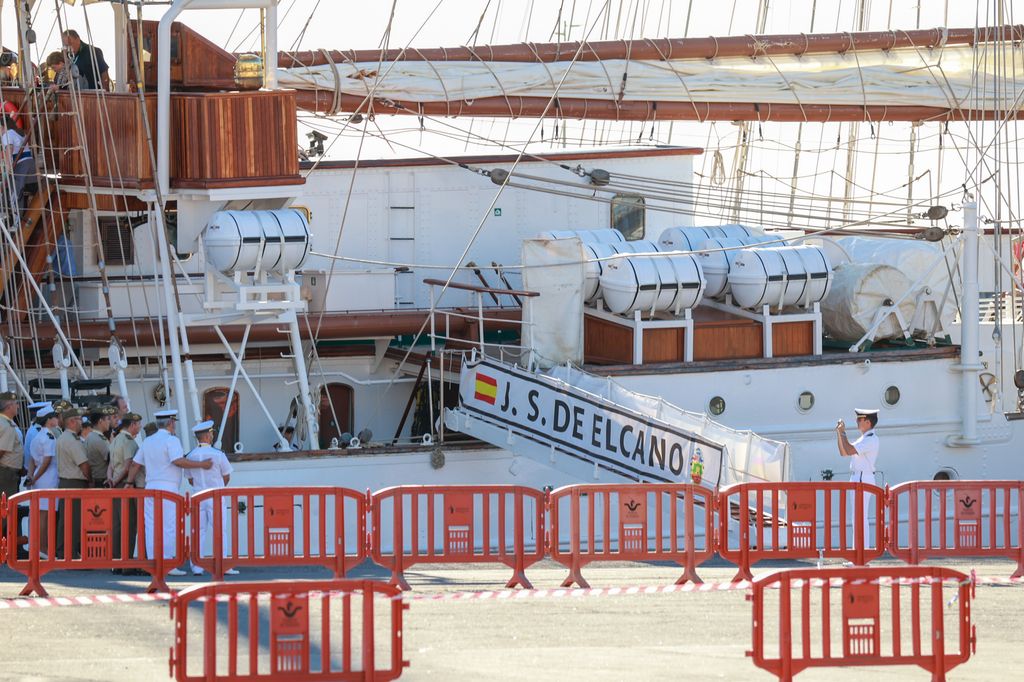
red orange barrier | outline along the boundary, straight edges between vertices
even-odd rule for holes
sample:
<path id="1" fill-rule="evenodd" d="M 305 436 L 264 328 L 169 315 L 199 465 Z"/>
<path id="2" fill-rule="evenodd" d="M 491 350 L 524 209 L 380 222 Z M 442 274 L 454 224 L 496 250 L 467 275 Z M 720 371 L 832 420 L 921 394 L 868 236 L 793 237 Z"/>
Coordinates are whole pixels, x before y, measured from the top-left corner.
<path id="1" fill-rule="evenodd" d="M 192 497 L 190 506 L 192 563 L 209 571 L 216 580 L 221 580 L 226 570 L 240 566 L 323 566 L 333 571 L 336 577 L 343 577 L 350 568 L 366 559 L 366 524 L 367 496 L 361 492 L 339 487 L 319 487 L 243 488 L 206 489 Z M 204 514 L 210 527 L 209 554 L 203 545 L 200 531 Z"/>
<path id="2" fill-rule="evenodd" d="M 550 518 L 549 557 L 570 568 L 569 574 L 562 583 L 563 588 L 576 584 L 585 588 L 590 587 L 581 572 L 584 565 L 597 561 L 674 561 L 685 568 L 676 585 L 689 581 L 700 582 L 695 568 L 713 556 L 715 549 L 713 520 L 715 504 L 714 492 L 704 487 L 688 484 L 640 484 L 594 485 L 588 484 L 562 487 L 550 493 L 548 503 Z M 568 549 L 562 550 L 562 532 L 568 533 Z"/>
<path id="3" fill-rule="evenodd" d="M 173 596 L 170 611 L 176 632 L 169 663 L 171 676 L 179 682 L 235 682 L 259 679 L 324 681 L 331 680 L 392 680 L 398 678 L 407 663 L 403 660 L 402 615 L 407 606 L 399 597 L 400 593 L 395 587 L 368 580 L 330 580 L 229 583 L 215 583 L 193 586 Z M 202 644 L 199 657 L 189 645 L 189 606 L 202 602 Z M 377 634 L 377 596 L 386 598 L 390 635 L 383 644 Z"/>
<path id="4" fill-rule="evenodd" d="M 917 665 L 932 673 L 934 680 L 944 680 L 946 672 L 969 659 L 976 642 L 970 615 L 970 602 L 974 595 L 974 581 L 963 573 L 941 567 L 890 567 L 876 568 L 782 570 L 755 578 L 748 599 L 753 602 L 753 649 L 748 652 L 757 666 L 778 676 L 782 680 L 790 680 L 800 671 L 813 667 Z M 947 621 L 955 627 L 952 636 L 945 630 L 943 582 L 955 582 L 959 615 Z M 909 628 L 905 619 L 909 611 Z M 772 603 L 765 605 L 770 594 Z"/>
<path id="5" fill-rule="evenodd" d="M 923 559 L 945 557 L 1004 557 L 1017 561 L 1017 567 L 1013 577 L 1024 577 L 1024 525 L 1022 521 L 1022 505 L 1024 501 L 1024 481 L 1001 481 L 959 480 L 955 481 L 916 481 L 899 484 L 889 489 L 889 552 L 906 563 L 917 564 Z"/>
<path id="6" fill-rule="evenodd" d="M 4 508 L 8 522 L 6 531 L 7 563 L 11 568 L 27 576 L 28 581 L 21 593 L 22 597 L 34 593 L 45 598 L 47 592 L 41 583 L 41 577 L 52 570 L 99 569 L 141 569 L 153 577 L 147 591 L 167 591 L 165 577 L 169 571 L 185 560 L 184 521 L 186 513 L 186 500 L 177 494 L 156 490 L 116 489 L 46 489 L 21 492 L 7 499 Z M 28 507 L 28 558 L 18 558 L 19 533 L 18 507 L 23 501 Z M 146 557 L 147 533 L 143 512 L 148 503 L 153 508 L 153 558 Z M 166 548 L 163 530 L 164 517 L 168 512 L 174 516 L 174 547 Z M 130 536 L 128 518 L 135 515 L 136 536 Z M 123 519 L 118 532 L 113 531 L 115 511 Z M 133 544 L 138 555 L 133 557 Z"/>
<path id="7" fill-rule="evenodd" d="M 718 492 L 719 553 L 725 559 L 737 565 L 739 570 L 734 580 L 751 579 L 751 565 L 763 560 L 814 558 L 842 558 L 861 566 L 884 553 L 885 491 L 877 486 L 856 482 L 786 482 L 782 483 L 741 483 L 724 488 Z M 872 540 L 865 522 L 865 505 L 872 506 L 876 532 Z M 728 528 L 735 522 L 739 532 L 731 535 Z"/>
<path id="8" fill-rule="evenodd" d="M 386 488 L 371 495 L 371 507 L 373 519 L 370 552 L 374 562 L 392 569 L 391 584 L 410 589 L 403 572 L 416 563 L 503 563 L 515 571 L 505 587 L 533 587 L 525 575 L 525 569 L 544 557 L 544 492 L 520 486 L 502 485 L 470 485 L 464 486 L 401 486 Z M 391 526 L 391 548 L 386 547 L 382 535 L 386 522 Z"/>

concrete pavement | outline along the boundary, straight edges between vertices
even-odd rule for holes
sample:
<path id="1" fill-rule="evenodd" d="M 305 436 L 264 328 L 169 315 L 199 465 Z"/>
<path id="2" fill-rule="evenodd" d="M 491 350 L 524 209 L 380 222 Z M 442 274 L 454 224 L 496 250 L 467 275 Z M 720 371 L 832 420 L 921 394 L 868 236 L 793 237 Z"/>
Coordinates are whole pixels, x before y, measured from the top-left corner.
<path id="1" fill-rule="evenodd" d="M 724 592 L 457 601 L 414 600 L 405 615 L 405 658 L 411 663 L 401 679 L 415 680 L 536 679 L 579 680 L 769 680 L 773 677 L 757 669 L 745 654 L 751 639 L 751 609 L 742 590 Z M 168 651 L 174 637 L 166 603 L 125 604 L 0 610 L 4 640 L 0 647 L 0 680 L 168 680 Z M 950 680 L 1003 680 L 1024 668 L 1024 586 L 979 586 L 973 616 L 978 632 L 978 654 L 950 674 Z M 510 573 L 505 567 L 419 567 L 406 573 L 416 594 L 500 589 Z M 52 597 L 142 591 L 146 580 L 121 578 L 99 571 L 52 573 L 43 579 Z M 673 567 L 626 563 L 590 566 L 583 571 L 594 587 L 671 584 L 680 573 Z M 925 671 L 906 667 L 812 670 L 800 674 L 800 680 L 927 679 Z M 326 572 L 311 569 L 248 569 L 238 579 L 326 578 Z M 546 561 L 526 571 L 537 588 L 557 587 L 566 570 Z M 1006 561 L 942 562 L 963 571 L 975 566 L 981 576 L 1007 577 L 1014 565 Z M 15 597 L 23 582 L 21 576 L 5 568 L 0 569 L 0 597 Z M 736 569 L 719 564 L 699 570 L 704 580 L 727 581 Z M 352 577 L 387 578 L 382 568 L 358 569 Z M 172 590 L 193 582 L 192 577 L 171 579 Z M 200 622 L 192 617 L 189 630 L 198 637 Z M 947 606 L 947 617 L 956 614 L 956 604 Z"/>

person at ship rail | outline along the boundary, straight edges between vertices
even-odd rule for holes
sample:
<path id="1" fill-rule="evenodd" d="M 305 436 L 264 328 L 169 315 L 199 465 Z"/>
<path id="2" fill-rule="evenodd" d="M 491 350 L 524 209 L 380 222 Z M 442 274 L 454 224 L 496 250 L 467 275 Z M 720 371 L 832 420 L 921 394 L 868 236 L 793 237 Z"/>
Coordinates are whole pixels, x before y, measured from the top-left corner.
<path id="1" fill-rule="evenodd" d="M 134 457 L 128 474 L 127 487 L 134 487 L 134 480 L 141 467 L 146 467 L 146 489 L 178 493 L 181 486 L 184 469 L 210 469 L 214 463 L 210 460 L 200 462 L 190 461 L 185 457 L 181 442 L 176 435 L 177 410 L 163 410 L 154 414 L 158 430 L 154 435 L 145 439 Z M 176 551 L 175 541 L 176 519 L 174 504 L 165 500 L 162 504 L 163 555 L 165 559 L 174 559 Z M 154 558 L 154 531 L 155 507 L 153 498 L 144 500 L 144 520 L 146 531 L 146 549 L 148 558 Z M 168 574 L 177 576 L 185 575 L 184 571 L 174 568 Z"/>
<path id="2" fill-rule="evenodd" d="M 70 55 L 70 66 L 74 75 L 83 78 L 87 89 L 99 89 L 110 90 L 109 68 L 105 60 L 101 49 L 83 42 L 77 31 L 70 29 L 62 33 L 62 40 Z M 77 75 L 73 72 L 77 68 Z"/>
<path id="3" fill-rule="evenodd" d="M 212 467 L 206 470 L 200 469 L 194 470 L 188 475 L 189 481 L 196 493 L 206 490 L 222 488 L 228 485 L 233 470 L 224 452 L 212 446 L 214 435 L 214 421 L 208 420 L 198 424 L 192 429 L 199 444 L 186 456 L 191 460 L 197 462 L 212 461 Z M 207 499 L 200 502 L 199 515 L 200 542 L 195 551 L 204 556 L 210 556 L 204 553 L 209 538 L 211 553 L 213 549 L 213 539 L 210 532 L 214 529 L 214 508 L 212 499 Z M 230 529 L 232 525 L 230 512 L 225 504 L 221 518 L 222 555 L 228 556 L 230 547 Z M 204 570 L 193 562 L 192 571 L 194 575 L 202 575 Z M 238 570 L 230 569 L 224 573 L 232 576 L 238 574 Z"/>
<path id="4" fill-rule="evenodd" d="M 3 130 L 0 136 L 0 144 L 8 157 L 4 162 L 4 168 L 8 168 L 8 161 L 14 183 L 11 199 L 12 209 L 16 208 L 20 211 L 25 205 L 24 195 L 27 191 L 34 194 L 37 190 L 38 184 L 36 173 L 36 166 L 32 151 L 25 135 L 11 116 L 4 114 L 2 118 Z"/>
<path id="5" fill-rule="evenodd" d="M 845 423 L 842 419 L 836 425 L 837 440 L 840 456 L 850 457 L 851 481 L 875 485 L 875 473 L 880 444 L 875 429 L 877 425 L 879 410 L 871 409 L 855 408 L 856 422 L 860 437 L 851 443 L 846 434 Z M 869 498 L 866 493 L 862 496 L 863 506 L 865 542 L 869 542 Z"/>

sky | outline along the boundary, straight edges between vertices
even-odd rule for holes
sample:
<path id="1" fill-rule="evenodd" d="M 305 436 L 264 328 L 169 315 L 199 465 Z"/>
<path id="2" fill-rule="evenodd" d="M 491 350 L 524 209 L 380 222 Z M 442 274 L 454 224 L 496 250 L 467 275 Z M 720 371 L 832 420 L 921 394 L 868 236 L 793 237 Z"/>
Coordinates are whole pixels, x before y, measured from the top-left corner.
<path id="1" fill-rule="evenodd" d="M 863 9 L 868 30 L 928 28 L 937 26 L 964 27 L 994 23 L 997 1 L 972 3 L 967 0 L 600 0 L 405 0 L 366 2 L 343 0 L 280 0 L 279 44 L 282 49 L 420 47 L 578 39 L 588 35 L 591 40 L 671 36 L 743 35 L 757 32 L 758 17 L 767 6 L 764 33 L 824 32 L 856 30 Z M 591 147 L 615 144 L 670 144 L 703 147 L 708 151 L 695 165 L 697 172 L 709 177 L 716 150 L 720 152 L 729 173 L 735 160 L 739 128 L 727 122 L 712 124 L 659 122 L 655 125 L 568 121 L 560 130 L 565 141 L 552 143 L 553 121 L 540 126 L 534 120 L 472 119 L 426 119 L 421 122 L 412 117 L 379 117 L 372 125 L 356 126 L 337 120 L 306 117 L 299 135 L 314 127 L 328 134 L 328 155 L 333 158 L 370 158 L 513 151 L 528 143 L 536 152 L 556 145 Z M 892 190 L 907 182 L 911 128 L 904 124 L 862 127 L 855 166 L 858 183 L 899 198 L 906 190 Z M 38 39 L 36 54 L 44 55 L 58 45 L 60 26 L 72 27 L 111 56 L 114 46 L 112 11 L 106 2 L 69 6 L 61 0 L 36 0 L 34 23 Z M 843 194 L 831 169 L 844 172 L 848 125 L 814 124 L 800 130 L 802 151 L 801 191 L 813 194 Z M 796 139 L 793 124 L 766 124 L 753 127 L 750 171 L 776 191 L 788 191 Z M 180 19 L 215 43 L 235 52 L 259 49 L 258 10 L 186 11 Z M 945 131 L 937 124 L 928 124 L 915 131 L 917 170 L 936 168 L 940 143 L 948 152 L 957 135 L 966 144 L 966 130 Z M 5 46 L 16 44 L 13 0 L 1 0 L 0 28 Z M 954 157 L 954 166 L 946 166 L 942 188 L 955 188 L 963 182 L 964 160 Z M 915 183 L 916 196 L 940 193 L 937 174 L 929 171 Z M 167 6 L 146 3 L 144 17 L 158 19 Z M 1024 22 L 1013 14 L 1013 2 L 1004 3 L 1006 23 Z M 55 6 L 62 10 L 59 25 Z"/>

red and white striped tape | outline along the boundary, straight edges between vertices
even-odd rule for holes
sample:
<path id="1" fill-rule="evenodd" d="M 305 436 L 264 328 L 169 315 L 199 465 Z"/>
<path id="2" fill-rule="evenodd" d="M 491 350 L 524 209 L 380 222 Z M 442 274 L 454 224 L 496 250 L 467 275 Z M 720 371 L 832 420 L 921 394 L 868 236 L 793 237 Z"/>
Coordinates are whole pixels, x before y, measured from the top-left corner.
<path id="1" fill-rule="evenodd" d="M 723 582 L 687 583 L 680 585 L 625 586 L 588 588 L 515 589 L 430 593 L 404 593 L 392 598 L 409 601 L 469 601 L 492 600 L 519 601 L 550 598 L 647 595 L 696 592 L 744 591 L 750 589 L 752 583 L 745 581 Z M 122 593 L 99 595 L 84 595 L 73 597 L 35 597 L 8 599 L 0 599 L 0 610 L 62 606 L 111 605 L 131 603 L 156 602 L 170 600 L 174 593 L 159 592 L 155 593 Z M 882 585 L 930 584 L 936 582 L 959 584 L 954 580 L 925 577 L 914 579 L 881 579 L 873 582 L 865 579 L 846 580 L 836 577 L 829 581 L 831 587 L 839 587 L 845 583 L 856 584 L 876 583 Z M 1024 578 L 977 577 L 974 582 L 978 585 L 1024 585 Z M 826 580 L 812 579 L 810 583 L 812 587 L 823 587 Z M 802 587 L 804 580 L 794 580 L 790 587 L 797 588 Z M 223 601 L 227 601 L 229 597 L 218 597 Z M 344 592 L 334 596 L 344 596 Z M 314 596 L 320 593 L 309 593 Z"/>

